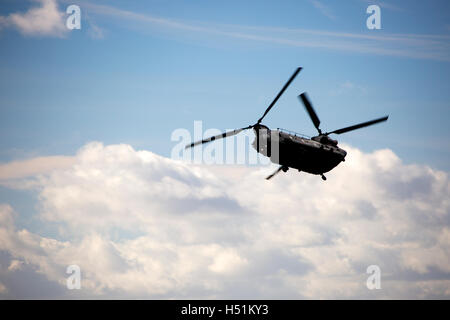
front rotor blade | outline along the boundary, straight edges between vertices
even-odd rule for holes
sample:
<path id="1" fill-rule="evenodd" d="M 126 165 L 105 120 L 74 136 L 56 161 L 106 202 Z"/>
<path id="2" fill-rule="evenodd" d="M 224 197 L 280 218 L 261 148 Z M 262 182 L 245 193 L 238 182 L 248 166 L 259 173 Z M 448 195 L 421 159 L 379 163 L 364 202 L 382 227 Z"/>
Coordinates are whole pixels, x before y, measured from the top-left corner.
<path id="1" fill-rule="evenodd" d="M 321 130 L 319 129 L 320 121 L 306 94 L 307 93 L 302 93 L 299 97 L 303 103 L 314 125 L 319 132 L 319 134 L 321 134 Z"/>
<path id="2" fill-rule="evenodd" d="M 351 126 L 336 130 L 326 133 L 326 135 L 333 134 L 331 133 L 341 134 L 350 131 L 365 127 L 381 122 L 386 121 L 388 118 L 388 116 L 386 116 L 384 117 L 366 122 Z"/>
<path id="3" fill-rule="evenodd" d="M 248 127 L 237 129 L 230 131 L 214 136 L 195 142 L 185 146 L 185 149 L 191 148 L 200 144 L 208 143 L 209 142 L 219 139 L 225 138 L 231 136 L 233 136 L 247 129 L 249 129 L 253 127 L 254 126 L 248 126 Z"/>
<path id="4" fill-rule="evenodd" d="M 281 90 L 269 106 L 266 110 L 263 115 L 258 121 L 257 123 L 260 123 L 270 110 L 275 104 L 287 88 L 290 84 L 295 78 L 302 68 L 300 67 L 296 69 L 294 73 Z"/>

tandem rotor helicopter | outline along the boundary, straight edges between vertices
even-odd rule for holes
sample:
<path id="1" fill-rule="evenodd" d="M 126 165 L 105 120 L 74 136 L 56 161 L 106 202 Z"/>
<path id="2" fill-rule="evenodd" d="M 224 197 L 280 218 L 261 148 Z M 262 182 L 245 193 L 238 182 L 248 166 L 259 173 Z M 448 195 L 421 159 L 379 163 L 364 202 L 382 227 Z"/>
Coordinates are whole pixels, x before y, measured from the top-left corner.
<path id="1" fill-rule="evenodd" d="M 214 136 L 186 145 L 185 149 L 194 147 L 198 145 L 235 135 L 245 130 L 253 129 L 255 133 L 255 139 L 252 144 L 256 151 L 270 158 L 271 162 L 281 165 L 278 169 L 265 179 L 269 180 L 281 171 L 285 172 L 290 168 L 316 175 L 321 175 L 322 179 L 326 181 L 325 173 L 333 169 L 341 162 L 345 161 L 346 151 L 338 147 L 338 141 L 330 138 L 329 134 L 340 134 L 372 125 L 387 120 L 388 116 L 361 123 L 332 131 L 323 133 L 319 127 L 320 121 L 309 100 L 306 93 L 299 94 L 299 98 L 302 102 L 314 125 L 318 132 L 318 135 L 311 138 L 306 138 L 282 129 L 272 130 L 261 123 L 264 118 L 298 74 L 302 68 L 298 67 L 290 78 L 256 123 L 245 127 L 226 132 L 222 134 Z"/>

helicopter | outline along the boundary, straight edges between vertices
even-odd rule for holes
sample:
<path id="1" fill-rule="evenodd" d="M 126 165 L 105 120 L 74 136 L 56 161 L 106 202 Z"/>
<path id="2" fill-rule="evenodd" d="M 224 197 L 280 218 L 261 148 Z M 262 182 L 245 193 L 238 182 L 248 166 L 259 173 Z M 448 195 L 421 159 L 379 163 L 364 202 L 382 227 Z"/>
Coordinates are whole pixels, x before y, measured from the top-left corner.
<path id="1" fill-rule="evenodd" d="M 302 93 L 298 97 L 303 104 L 319 135 L 310 138 L 290 131 L 278 128 L 274 130 L 269 129 L 266 125 L 261 124 L 262 121 L 291 83 L 302 69 L 299 66 L 275 98 L 255 124 L 245 127 L 233 130 L 192 143 L 185 146 L 186 149 L 194 147 L 198 145 L 208 143 L 220 139 L 236 135 L 244 130 L 253 129 L 255 134 L 255 139 L 252 143 L 252 146 L 257 152 L 269 157 L 271 162 L 281 165 L 276 171 L 266 177 L 267 181 L 282 171 L 286 172 L 291 168 L 311 174 L 320 175 L 325 182 L 326 179 L 324 173 L 328 172 L 344 161 L 347 154 L 345 150 L 338 147 L 338 141 L 330 138 L 329 134 L 340 134 L 372 125 L 387 120 L 387 116 L 324 133 L 320 129 L 320 121 L 306 93 Z"/>

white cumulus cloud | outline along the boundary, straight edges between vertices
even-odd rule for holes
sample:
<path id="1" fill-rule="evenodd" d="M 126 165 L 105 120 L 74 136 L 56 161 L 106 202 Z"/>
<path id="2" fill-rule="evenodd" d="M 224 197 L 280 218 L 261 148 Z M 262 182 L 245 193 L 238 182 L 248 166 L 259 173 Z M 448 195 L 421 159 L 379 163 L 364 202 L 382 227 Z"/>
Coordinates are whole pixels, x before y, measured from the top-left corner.
<path id="1" fill-rule="evenodd" d="M 7 16 L 0 16 L 0 27 L 13 27 L 23 34 L 33 36 L 39 35 L 40 36 L 51 36 L 62 37 L 68 30 L 65 25 L 64 12 L 60 11 L 56 0 L 35 0 L 35 2 L 39 2 L 39 6 L 30 9 L 24 13 L 12 13 Z"/>
<path id="2" fill-rule="evenodd" d="M 268 182 L 264 179 L 273 169 L 268 167 L 256 168 L 208 166 L 194 166 L 162 157 L 148 151 L 138 151 L 127 145 L 105 145 L 96 142 L 85 145 L 75 156 L 72 164 L 36 176 L 32 184 L 39 196 L 38 218 L 54 227 L 55 232 L 51 235 L 17 226 L 17 216 L 21 214 L 7 204 L 0 206 L 0 282 L 5 286 L 0 295 L 8 297 L 25 295 L 15 289 L 20 277 L 27 275 L 41 285 L 45 280 L 54 297 L 224 298 L 450 298 L 450 190 L 448 174 L 425 166 L 404 164 L 391 150 L 378 150 L 368 154 L 347 145 L 348 155 L 345 162 L 328 174 L 326 183 L 318 177 L 291 171 L 281 174 Z M 79 264 L 82 274 L 82 289 L 78 293 L 65 289 L 67 265 Z M 378 265 L 381 270 L 382 290 L 368 290 L 366 285 L 368 265 Z"/>

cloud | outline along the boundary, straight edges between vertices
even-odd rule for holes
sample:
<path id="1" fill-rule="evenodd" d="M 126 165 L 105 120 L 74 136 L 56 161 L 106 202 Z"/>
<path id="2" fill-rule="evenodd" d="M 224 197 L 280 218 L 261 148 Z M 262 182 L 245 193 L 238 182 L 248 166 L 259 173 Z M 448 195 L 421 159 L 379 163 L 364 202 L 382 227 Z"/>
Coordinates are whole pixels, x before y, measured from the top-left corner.
<path id="1" fill-rule="evenodd" d="M 329 7 L 325 5 L 321 2 L 317 0 L 309 0 L 312 5 L 317 9 L 324 15 L 330 19 L 332 20 L 336 20 L 336 16 L 332 13 L 332 11 Z"/>
<path id="2" fill-rule="evenodd" d="M 47 157 L 39 157 L 26 160 L 15 161 L 3 164 L 0 164 L 0 181 L 13 179 L 22 178 L 30 176 L 34 176 L 38 174 L 43 174 L 48 173 L 53 170 L 61 169 L 70 167 L 74 164 L 75 160 L 73 157 L 63 156 L 49 156 Z"/>
<path id="3" fill-rule="evenodd" d="M 0 294 L 5 294 L 7 291 L 6 287 L 1 283 L 0 284 Z"/>
<path id="4" fill-rule="evenodd" d="M 100 19 L 105 16 L 109 22 L 124 25 L 144 33 L 149 33 L 177 39 L 194 39 L 203 43 L 220 41 L 221 45 L 226 40 L 236 42 L 245 41 L 246 46 L 250 43 L 267 43 L 273 45 L 280 45 L 292 47 L 309 48 L 366 54 L 444 61 L 450 61 L 450 37 L 446 35 L 406 34 L 378 33 L 376 35 L 364 33 L 352 33 L 294 28 L 228 25 L 204 22 L 188 22 L 126 10 L 107 5 L 100 5 L 83 1 L 82 5 L 92 18 Z M 320 6 L 320 2 L 314 1 L 319 8 L 326 12 L 325 6 Z"/>
<path id="5" fill-rule="evenodd" d="M 333 95 L 348 94 L 358 94 L 363 95 L 367 94 L 368 90 L 366 87 L 347 80 L 343 83 L 342 83 L 336 88 L 332 89 L 330 93 Z"/>
<path id="6" fill-rule="evenodd" d="M 0 27 L 11 27 L 17 29 L 21 33 L 28 36 L 46 36 L 61 37 L 65 35 L 68 30 L 65 25 L 64 12 L 59 11 L 57 1 L 55 0 L 34 0 L 40 3 L 39 7 L 30 8 L 26 13 L 12 13 L 7 16 L 0 16 Z"/>
<path id="7" fill-rule="evenodd" d="M 21 269 L 24 262 L 19 260 L 12 260 L 8 268 L 9 271 L 14 271 L 19 270 Z"/>
<path id="8" fill-rule="evenodd" d="M 55 229 L 47 235 L 40 230 L 25 229 L 17 225 L 17 213 L 7 204 L 0 206 L 0 274 L 4 287 L 1 297 L 20 297 L 34 295 L 32 285 L 46 286 L 46 296 L 72 298 L 291 298 L 450 298 L 450 211 L 448 174 L 425 166 L 405 164 L 389 149 L 366 153 L 349 146 L 342 146 L 349 152 L 346 161 L 327 175 L 328 179 L 325 183 L 318 177 L 290 170 L 269 181 L 263 179 L 274 168 L 266 167 L 195 166 L 162 157 L 148 151 L 139 151 L 126 144 L 104 146 L 98 142 L 85 145 L 75 156 L 72 165 L 37 176 L 33 187 L 39 195 L 38 218 Z M 67 265 L 79 264 L 82 274 L 82 290 L 65 290 Z M 366 268 L 374 263 L 381 268 L 382 289 L 370 291 L 366 287 Z M 19 289 L 25 276 L 33 284 L 25 290 Z"/>
<path id="9" fill-rule="evenodd" d="M 93 39 L 104 39 L 105 35 L 105 30 L 96 25 L 92 23 L 90 23 L 89 27 L 90 27 L 88 32 L 89 36 Z"/>

